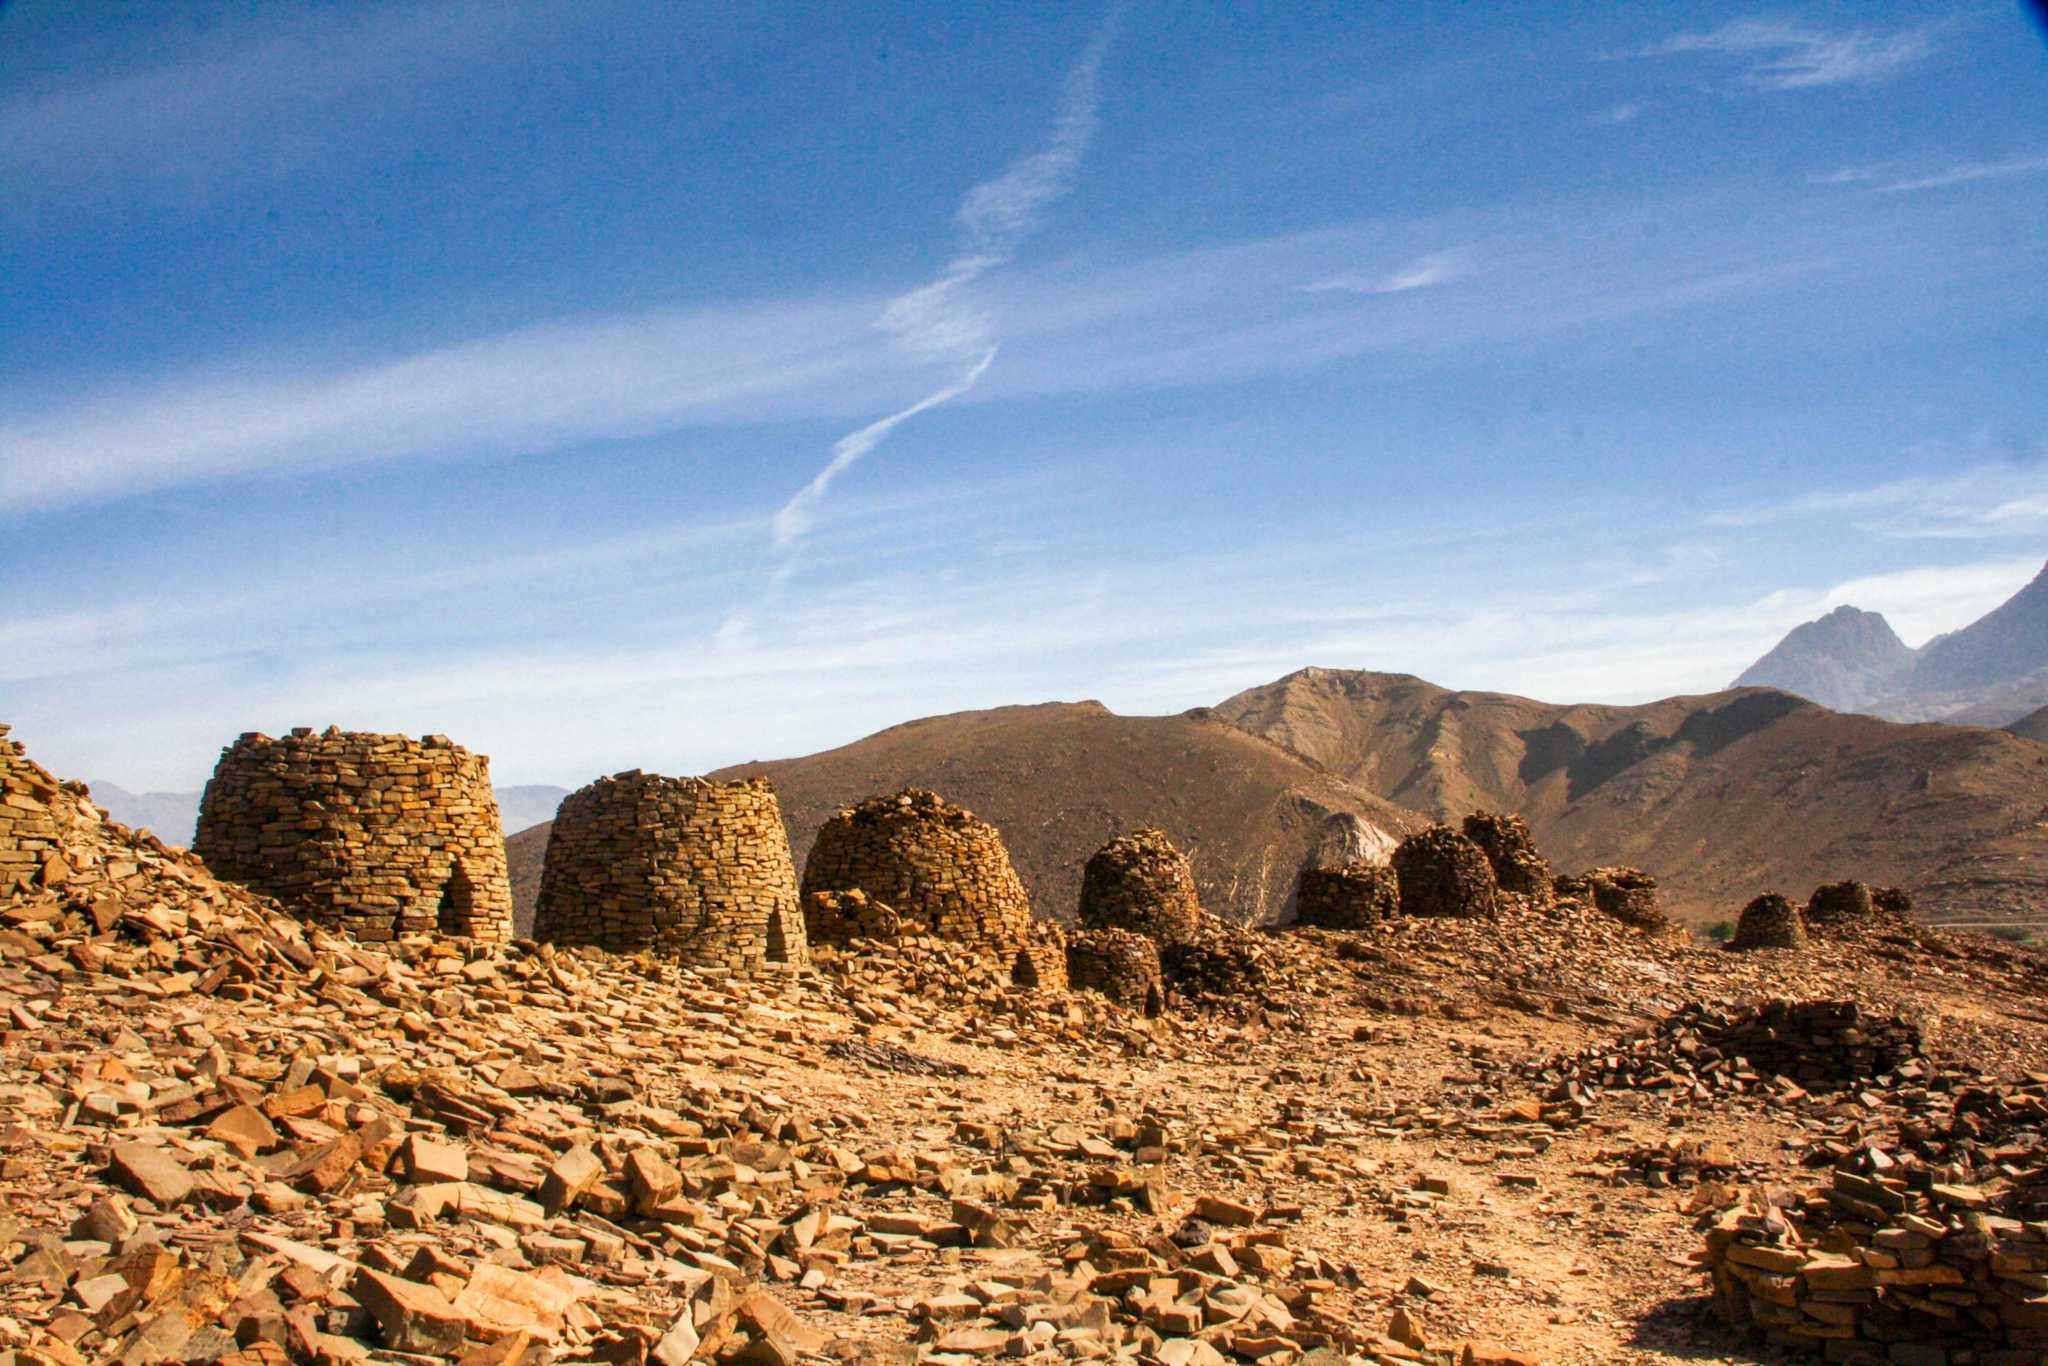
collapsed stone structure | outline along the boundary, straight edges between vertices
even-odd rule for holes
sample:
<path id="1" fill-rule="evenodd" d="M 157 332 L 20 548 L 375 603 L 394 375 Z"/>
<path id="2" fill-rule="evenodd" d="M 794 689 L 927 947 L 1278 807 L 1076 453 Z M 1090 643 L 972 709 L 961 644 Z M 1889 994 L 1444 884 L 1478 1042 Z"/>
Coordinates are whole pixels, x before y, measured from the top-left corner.
<path id="1" fill-rule="evenodd" d="M 1553 897 L 1553 873 L 1550 865 L 1537 850 L 1526 820 L 1519 815 L 1476 811 L 1463 818 L 1463 834 L 1481 849 L 1492 868 L 1499 890 L 1525 897 L 1538 906 L 1548 905 Z"/>
<path id="2" fill-rule="evenodd" d="M 512 909 L 504 840 L 486 760 L 437 735 L 422 737 L 300 728 L 279 739 L 251 731 L 225 748 L 203 796 L 193 848 L 215 874 L 265 893 L 316 920 L 374 942 L 421 931 L 503 942 L 512 935 Z"/>
<path id="3" fill-rule="evenodd" d="M 1076 923 L 1084 929 L 1126 929 L 1166 943 L 1184 940 L 1198 932 L 1204 916 L 1188 860 L 1159 829 L 1145 828 L 1109 841 L 1085 864 Z"/>
<path id="4" fill-rule="evenodd" d="M 1112 1002 L 1149 1018 L 1164 1013 L 1165 989 L 1158 943 L 1154 938 L 1138 931 L 1114 928 L 1082 930 L 1069 937 L 1067 944 L 1067 977 L 1072 990 L 1096 990 Z"/>
<path id="5" fill-rule="evenodd" d="M 1400 910 L 1404 916 L 1473 918 L 1494 916 L 1498 909 L 1498 887 L 1493 869 L 1483 850 L 1475 842 L 1440 822 L 1406 838 L 1397 848 L 1391 861 L 1398 881 Z"/>
<path id="6" fill-rule="evenodd" d="M 550 834 L 536 907 L 535 937 L 543 942 L 593 946 L 620 952 L 648 950 L 689 963 L 748 975 L 797 969 L 808 961 L 806 922 L 799 910 L 795 872 L 775 792 L 765 779 L 718 783 L 632 771 L 600 779 L 563 799 Z"/>
<path id="7" fill-rule="evenodd" d="M 1809 898 L 1804 915 L 1809 928 L 1869 922 L 1877 913 L 1872 888 L 1861 882 L 1849 880 L 1818 886 Z"/>
<path id="8" fill-rule="evenodd" d="M 1297 925 L 1342 930 L 1360 929 L 1400 913 L 1398 880 L 1391 865 L 1352 861 L 1336 867 L 1304 868 L 1299 876 L 1296 895 Z"/>
<path id="9" fill-rule="evenodd" d="M 1713 1027 L 1700 1028 L 1703 1043 L 1723 1056 L 1739 1057 L 1763 1073 L 1789 1078 L 1808 1091 L 1839 1090 L 1864 1084 L 1918 1063 L 1923 1055 L 1921 1030 L 1901 1016 L 1874 1014 L 1854 1000 L 1795 1001 L 1779 999 L 1762 1002 Z"/>
<path id="10" fill-rule="evenodd" d="M 1557 893 L 1588 903 L 1601 913 L 1639 929 L 1653 931 L 1667 928 L 1670 923 L 1658 903 L 1656 879 L 1648 873 L 1628 866 L 1593 868 L 1575 877 L 1562 877 L 1556 880 Z"/>
<path id="11" fill-rule="evenodd" d="M 1802 912 L 1788 899 L 1777 892 L 1766 892 L 1756 897 L 1742 910 L 1733 936 L 1726 946 L 1732 950 L 1742 951 L 1765 948 L 1803 948 L 1808 938 Z"/>

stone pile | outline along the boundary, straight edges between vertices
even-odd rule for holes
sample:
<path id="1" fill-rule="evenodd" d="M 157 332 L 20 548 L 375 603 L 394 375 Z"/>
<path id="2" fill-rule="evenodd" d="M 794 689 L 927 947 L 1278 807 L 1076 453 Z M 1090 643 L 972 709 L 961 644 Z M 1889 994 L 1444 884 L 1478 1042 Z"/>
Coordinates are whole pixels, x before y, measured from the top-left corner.
<path id="1" fill-rule="evenodd" d="M 1400 913 L 1398 880 L 1391 865 L 1352 861 L 1338 866 L 1303 869 L 1299 876 L 1296 899 L 1297 925 L 1336 930 L 1359 930 Z"/>
<path id="2" fill-rule="evenodd" d="M 1770 948 L 1804 948 L 1808 939 L 1805 921 L 1798 907 L 1778 892 L 1764 892 L 1746 905 L 1739 916 L 1735 932 L 1726 947 L 1731 950 L 1742 951 Z"/>
<path id="3" fill-rule="evenodd" d="M 1112 840 L 1091 856 L 1084 868 L 1076 924 L 1083 929 L 1118 929 L 1132 931 L 1165 943 L 1188 939 L 1200 930 L 1204 916 L 1188 859 L 1159 829 L 1144 828 Z"/>
<path id="4" fill-rule="evenodd" d="M 926 934 L 961 943 L 980 943 L 1020 951 L 1030 939 L 1032 916 L 1027 894 L 994 827 L 930 791 L 913 789 L 892 795 L 874 797 L 837 813 L 820 828 L 805 865 L 801 891 L 806 899 L 820 892 L 861 892 L 895 910 L 904 933 Z"/>
<path id="5" fill-rule="evenodd" d="M 1594 868 L 1572 878 L 1560 878 L 1557 882 L 1557 894 L 1585 901 L 1603 914 L 1638 929 L 1651 932 L 1665 930 L 1671 924 L 1659 906 L 1655 877 L 1641 870 L 1624 866 Z"/>
<path id="6" fill-rule="evenodd" d="M 855 940 L 888 940 L 897 938 L 903 931 L 901 920 L 891 907 L 856 889 L 843 892 L 815 892 L 804 898 L 803 906 L 807 940 L 822 944 L 845 944 Z"/>
<path id="7" fill-rule="evenodd" d="M 1395 851 L 1391 861 L 1398 881 L 1401 914 L 1410 917 L 1483 918 L 1497 914 L 1499 890 L 1492 867 L 1483 850 L 1470 839 L 1440 822 L 1404 839 Z"/>
<path id="8" fill-rule="evenodd" d="M 1067 976 L 1071 990 L 1094 990 L 1121 1007 L 1147 1017 L 1156 1017 L 1165 1010 L 1165 991 L 1158 942 L 1150 936 L 1126 929 L 1080 930 L 1069 936 L 1067 947 Z"/>
<path id="9" fill-rule="evenodd" d="M 1653 1028 L 1614 1042 L 1593 1044 L 1574 1054 L 1525 1064 L 1519 1074 L 1541 1087 L 1544 1102 L 1577 1119 L 1603 1091 L 1652 1090 L 1680 1102 L 1757 1094 L 1776 1100 L 1797 1100 L 1809 1092 L 1892 1086 L 1924 1081 L 1928 1075 L 1918 1027 L 1897 1016 L 1874 1013 L 1856 1002 L 1771 1000 L 1737 1008 L 1691 1002 L 1661 1019 Z"/>
<path id="10" fill-rule="evenodd" d="M 1716 1308 L 1727 1322 L 1773 1344 L 1820 1353 L 1829 1361 L 1876 1366 L 1963 1363 L 2019 1366 L 2048 1360 L 2048 1228 L 2026 1194 L 2048 1182 L 2043 1149 L 2014 1155 L 1988 1185 L 1959 1180 L 1954 1170 L 1899 1158 L 1871 1145 L 1834 1171 L 1830 1183 L 1782 1206 L 1760 1191 L 1709 1230 L 1702 1256 L 1712 1275 Z"/>
<path id="11" fill-rule="evenodd" d="M 486 760 L 440 736 L 412 737 L 340 731 L 331 727 L 321 734 L 299 727 L 281 739 L 248 732 L 224 750 L 203 796 L 193 848 L 216 874 L 272 896 L 310 918 L 370 942 L 425 931 L 502 943 L 512 935 L 512 909 L 504 840 Z"/>
<path id="12" fill-rule="evenodd" d="M 1476 811 L 1463 819 L 1463 834 L 1480 848 L 1491 866 L 1500 890 L 1523 897 L 1536 904 L 1546 904 L 1554 894 L 1552 869 L 1537 849 L 1526 821 L 1519 815 Z"/>
<path id="13" fill-rule="evenodd" d="M 749 976 L 798 969 L 808 961 L 806 916 L 799 911 L 794 867 L 773 786 L 760 778 L 720 784 L 693 778 L 671 778 L 634 770 L 598 780 L 564 799 L 551 830 L 536 908 L 534 936 L 543 942 L 600 947 L 616 952 L 651 951 L 680 961 Z"/>

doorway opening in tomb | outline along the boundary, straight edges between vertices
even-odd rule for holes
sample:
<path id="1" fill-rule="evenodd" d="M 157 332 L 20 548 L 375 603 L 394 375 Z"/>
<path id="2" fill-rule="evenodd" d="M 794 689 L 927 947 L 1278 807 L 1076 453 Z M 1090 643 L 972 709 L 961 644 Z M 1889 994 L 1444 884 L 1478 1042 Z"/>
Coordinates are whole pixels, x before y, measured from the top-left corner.
<path id="1" fill-rule="evenodd" d="M 449 877 L 442 891 L 437 918 L 437 929 L 441 934 L 451 936 L 466 936 L 472 932 L 475 900 L 475 887 L 460 861 L 452 864 Z"/>

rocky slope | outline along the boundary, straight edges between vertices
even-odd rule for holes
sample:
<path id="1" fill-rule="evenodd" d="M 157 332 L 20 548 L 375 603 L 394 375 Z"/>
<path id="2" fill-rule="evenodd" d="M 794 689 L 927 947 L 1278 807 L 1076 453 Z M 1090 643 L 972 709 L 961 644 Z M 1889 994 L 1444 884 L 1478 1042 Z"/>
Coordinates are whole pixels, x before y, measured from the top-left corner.
<path id="1" fill-rule="evenodd" d="M 1699 921 L 1730 917 L 1759 890 L 1794 889 L 1853 875 L 1907 887 L 1934 917 L 1988 920 L 2048 913 L 2048 755 L 2037 745 L 2003 732 L 1939 725 L 1907 726 L 1829 711 L 1781 692 L 1749 689 L 1627 707 L 1553 705 L 1503 694 L 1453 692 L 1409 676 L 1310 668 L 1229 699 L 1214 714 L 1304 754 L 1328 770 L 1403 806 L 1437 817 L 1483 808 L 1521 811 L 1561 868 L 1625 862 L 1654 872 L 1676 914 Z"/>

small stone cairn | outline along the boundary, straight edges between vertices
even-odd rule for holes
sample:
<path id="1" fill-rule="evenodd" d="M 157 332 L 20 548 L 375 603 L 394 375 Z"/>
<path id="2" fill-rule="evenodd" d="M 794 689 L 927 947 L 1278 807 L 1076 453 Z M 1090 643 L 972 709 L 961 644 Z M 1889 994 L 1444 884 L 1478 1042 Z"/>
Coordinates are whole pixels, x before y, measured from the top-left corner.
<path id="1" fill-rule="evenodd" d="M 1406 917 L 1486 918 L 1497 914 L 1499 888 L 1489 859 L 1475 842 L 1440 822 L 1402 841 L 1393 854 L 1392 864 L 1398 881 L 1400 911 Z"/>
<path id="2" fill-rule="evenodd" d="M 503 835 L 485 756 L 472 754 L 439 734 L 420 738 L 330 729 L 318 734 L 301 727 L 278 739 L 251 731 L 224 750 L 204 793 L 193 848 L 216 875 L 271 896 L 319 923 L 346 930 L 362 941 L 386 941 L 406 933 L 429 932 L 501 942 L 512 938 L 511 897 Z"/>

